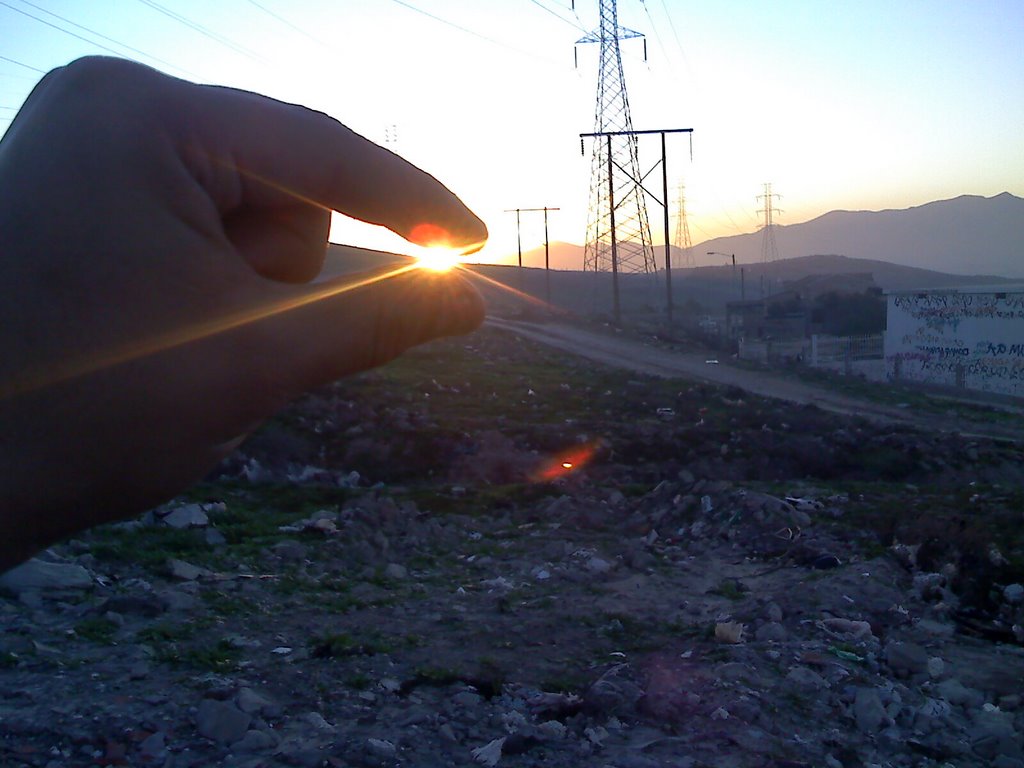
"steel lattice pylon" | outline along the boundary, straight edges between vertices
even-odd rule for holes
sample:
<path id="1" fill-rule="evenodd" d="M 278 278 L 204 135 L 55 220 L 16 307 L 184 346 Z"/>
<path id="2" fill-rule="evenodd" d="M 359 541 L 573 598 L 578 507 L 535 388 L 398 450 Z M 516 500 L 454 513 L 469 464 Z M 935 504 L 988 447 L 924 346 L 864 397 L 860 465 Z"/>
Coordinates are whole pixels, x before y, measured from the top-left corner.
<path id="1" fill-rule="evenodd" d="M 584 271 L 612 271 L 612 223 L 613 219 L 618 272 L 657 272 L 644 194 L 639 182 L 641 178 L 635 134 L 594 139 L 593 147 L 590 198 L 584 256 Z M 600 63 L 595 114 L 595 133 L 633 131 L 620 51 L 619 40 L 643 35 L 618 25 L 616 0 L 600 0 L 600 29 L 583 38 L 578 43 L 600 43 Z M 614 217 L 610 202 L 614 199 Z"/>
<path id="2" fill-rule="evenodd" d="M 673 244 L 681 252 L 678 256 L 676 266 L 686 268 L 695 268 L 695 263 L 692 250 L 692 241 L 686 212 L 685 191 L 685 185 L 680 181 L 678 189 L 678 204 L 675 234 Z"/>

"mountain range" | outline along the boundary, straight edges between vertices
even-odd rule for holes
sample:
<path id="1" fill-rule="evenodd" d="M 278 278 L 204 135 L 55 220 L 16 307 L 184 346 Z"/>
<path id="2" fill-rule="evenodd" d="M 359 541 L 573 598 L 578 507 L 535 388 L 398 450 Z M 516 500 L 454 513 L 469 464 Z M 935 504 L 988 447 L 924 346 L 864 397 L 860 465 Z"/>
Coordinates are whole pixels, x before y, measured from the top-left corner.
<path id="1" fill-rule="evenodd" d="M 1005 192 L 991 197 L 968 195 L 909 208 L 878 211 L 832 211 L 804 223 L 773 227 L 779 260 L 816 255 L 833 255 L 906 266 L 958 275 L 995 275 L 1012 278 L 1024 278 L 1024 199 Z M 762 260 L 763 231 L 706 240 L 693 246 L 692 251 L 697 266 L 723 265 L 732 261 L 719 255 L 709 256 L 708 251 L 735 255 L 737 264 L 759 264 Z M 556 241 L 549 246 L 552 269 L 582 270 L 583 246 Z M 524 266 L 544 267 L 544 247 L 523 252 Z M 655 248 L 658 265 L 663 266 L 663 246 Z M 673 247 L 673 258 L 677 259 L 683 252 Z"/>

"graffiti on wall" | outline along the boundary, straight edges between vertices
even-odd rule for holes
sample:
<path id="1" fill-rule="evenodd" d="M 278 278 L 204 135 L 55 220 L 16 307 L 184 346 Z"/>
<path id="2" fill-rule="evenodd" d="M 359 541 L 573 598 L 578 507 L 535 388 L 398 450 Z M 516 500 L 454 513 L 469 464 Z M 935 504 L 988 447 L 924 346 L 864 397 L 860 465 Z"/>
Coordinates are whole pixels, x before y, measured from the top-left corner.
<path id="1" fill-rule="evenodd" d="M 890 378 L 901 378 L 1013 395 L 1024 396 L 1024 293 L 992 293 L 975 294 L 945 293 L 902 294 L 890 296 L 885 344 L 885 355 Z"/>

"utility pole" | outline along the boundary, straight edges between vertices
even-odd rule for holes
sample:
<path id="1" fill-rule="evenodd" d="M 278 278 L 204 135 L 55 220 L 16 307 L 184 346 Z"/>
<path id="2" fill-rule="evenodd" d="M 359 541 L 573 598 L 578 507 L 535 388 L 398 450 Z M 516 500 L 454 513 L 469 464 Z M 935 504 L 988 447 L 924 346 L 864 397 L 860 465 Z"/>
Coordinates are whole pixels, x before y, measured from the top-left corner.
<path id="1" fill-rule="evenodd" d="M 608 192 L 610 216 L 610 233 L 612 260 L 613 286 L 615 301 L 615 318 L 619 321 L 617 236 L 615 221 L 615 209 L 613 175 L 613 162 L 611 152 L 612 137 L 627 136 L 635 147 L 637 137 L 641 135 L 661 134 L 661 159 L 663 188 L 661 200 L 642 184 L 649 172 L 642 177 L 634 176 L 631 180 L 637 189 L 649 195 L 664 208 L 664 255 L 666 275 L 667 302 L 666 306 L 668 323 L 672 323 L 673 305 L 671 278 L 671 242 L 669 236 L 670 218 L 667 174 L 666 133 L 690 133 L 692 142 L 692 128 L 637 130 L 581 133 L 581 153 L 584 152 L 583 138 L 597 138 L 603 137 L 607 140 L 608 154 Z"/>
<path id="2" fill-rule="evenodd" d="M 520 273 L 522 276 L 522 268 L 521 219 L 521 212 L 539 212 L 543 211 L 544 217 L 545 272 L 546 300 L 549 306 L 551 302 L 550 287 L 550 269 L 548 223 L 548 211 L 559 211 L 561 208 L 546 206 L 541 208 L 526 208 L 506 209 L 505 212 L 516 212 L 517 230 L 518 256 Z M 522 279 L 520 276 L 520 288 L 522 288 Z"/>
<path id="3" fill-rule="evenodd" d="M 731 259 L 732 269 L 732 282 L 735 290 L 736 276 L 736 259 L 735 254 L 729 254 L 721 252 L 707 252 L 707 255 L 713 255 L 722 256 L 728 259 Z M 745 292 L 743 286 L 743 271 L 742 267 L 740 271 L 741 279 L 741 299 L 745 298 Z"/>

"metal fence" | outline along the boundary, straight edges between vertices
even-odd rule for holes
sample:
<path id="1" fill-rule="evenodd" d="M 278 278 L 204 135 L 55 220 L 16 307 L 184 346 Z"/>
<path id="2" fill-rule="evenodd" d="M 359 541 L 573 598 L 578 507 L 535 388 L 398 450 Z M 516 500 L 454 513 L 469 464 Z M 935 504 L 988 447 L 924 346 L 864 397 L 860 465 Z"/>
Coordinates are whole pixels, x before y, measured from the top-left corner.
<path id="1" fill-rule="evenodd" d="M 858 361 L 880 359 L 884 358 L 884 335 L 880 334 L 840 337 L 816 334 L 811 337 L 810 365 L 817 367 L 826 367 Z"/>

